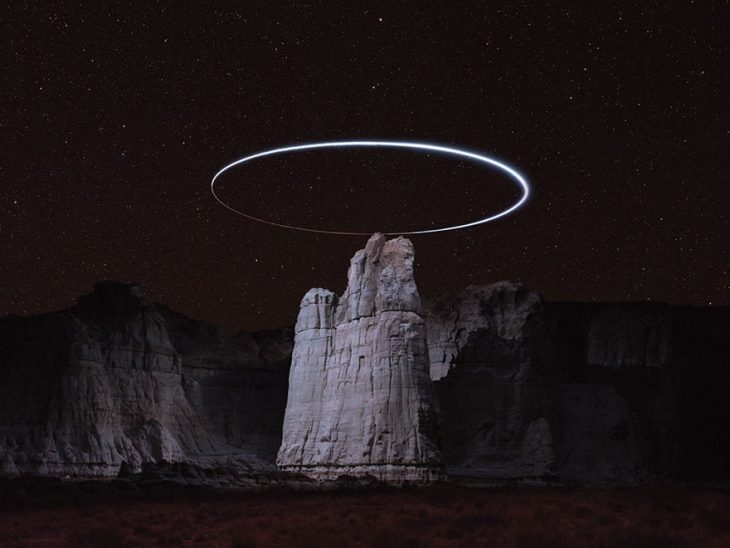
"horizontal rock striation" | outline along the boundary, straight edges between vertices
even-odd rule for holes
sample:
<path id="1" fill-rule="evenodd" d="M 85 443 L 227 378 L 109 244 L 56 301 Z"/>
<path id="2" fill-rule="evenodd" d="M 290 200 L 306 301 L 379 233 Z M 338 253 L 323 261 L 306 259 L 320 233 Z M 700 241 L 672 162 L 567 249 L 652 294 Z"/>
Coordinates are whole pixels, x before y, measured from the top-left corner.
<path id="1" fill-rule="evenodd" d="M 439 432 L 439 415 L 430 378 L 425 326 L 420 314 L 420 299 L 413 276 L 413 250 L 411 242 L 401 237 L 387 242 L 379 233 L 371 238 L 364 249 L 357 252 L 351 260 L 346 291 L 340 298 L 328 289 L 312 289 L 303 297 L 297 321 L 282 442 L 276 462 L 282 470 L 300 472 L 318 479 L 330 479 L 345 475 L 358 476 L 369 475 L 388 482 L 425 482 L 442 477 L 440 454 L 437 443 Z"/>

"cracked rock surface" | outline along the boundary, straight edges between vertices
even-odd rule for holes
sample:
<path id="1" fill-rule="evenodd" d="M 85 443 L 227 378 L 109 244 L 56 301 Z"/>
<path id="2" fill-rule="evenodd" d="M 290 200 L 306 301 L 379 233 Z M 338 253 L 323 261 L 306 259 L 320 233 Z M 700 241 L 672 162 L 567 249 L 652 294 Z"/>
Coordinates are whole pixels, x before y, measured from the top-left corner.
<path id="1" fill-rule="evenodd" d="M 371 475 L 380 480 L 394 483 L 428 481 L 441 477 L 441 457 L 437 442 L 439 431 L 439 413 L 430 376 L 425 324 L 420 314 L 420 300 L 413 274 L 413 245 L 403 237 L 387 241 L 382 234 L 376 234 L 351 259 L 347 288 L 341 297 L 326 289 L 310 289 L 302 300 L 297 322 L 282 440 L 276 464 L 283 470 L 300 472 L 319 479 L 329 479 L 344 475 L 358 476 Z"/>

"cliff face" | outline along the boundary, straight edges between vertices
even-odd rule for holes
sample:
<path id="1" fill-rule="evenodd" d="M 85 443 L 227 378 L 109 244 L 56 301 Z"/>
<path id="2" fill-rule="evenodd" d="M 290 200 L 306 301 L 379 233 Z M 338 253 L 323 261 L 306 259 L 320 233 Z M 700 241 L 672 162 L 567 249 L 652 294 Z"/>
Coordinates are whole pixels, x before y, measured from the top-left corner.
<path id="1" fill-rule="evenodd" d="M 562 476 L 567 479 L 600 478 L 630 481 L 650 475 L 690 481 L 717 482 L 730 480 L 726 464 L 730 456 L 730 444 L 727 436 L 730 414 L 730 309 L 726 308 L 698 308 L 645 303 L 607 304 L 554 303 L 546 306 L 538 322 L 544 336 L 535 341 L 534 363 L 536 367 L 546 372 L 557 387 L 557 409 L 562 417 L 571 418 L 556 433 L 561 446 L 560 463 Z M 608 401 L 593 398 L 595 392 L 605 395 Z"/>
<path id="2" fill-rule="evenodd" d="M 276 463 L 284 470 L 301 472 L 316 478 L 331 478 L 340 475 L 370 475 L 389 482 L 427 481 L 441 476 L 440 455 L 436 442 L 438 434 L 438 411 L 430 378 L 425 326 L 420 314 L 420 300 L 413 276 L 413 249 L 410 241 L 400 238 L 388 241 L 381 235 L 375 235 L 351 260 L 346 291 L 340 298 L 326 289 L 312 289 L 303 298 L 297 322 L 282 443 Z"/>
<path id="3" fill-rule="evenodd" d="M 290 331 L 227 336 L 214 326 L 188 319 L 161 306 L 146 304 L 139 286 L 108 282 L 98 284 L 94 292 L 66 311 L 29 318 L 5 318 L 0 321 L 0 365 L 5 382 L 0 385 L 0 461 L 5 474 L 26 473 L 59 476 L 115 476 L 125 461 L 134 472 L 145 462 L 185 461 L 214 466 L 223 463 L 241 471 L 262 472 L 274 469 L 271 463 L 279 440 L 291 339 Z"/>
<path id="4" fill-rule="evenodd" d="M 0 474 L 114 477 L 126 461 L 132 471 L 163 460 L 190 463 L 198 470 L 215 470 L 205 481 L 227 484 L 274 474 L 276 456 L 284 470 L 304 471 L 318 478 L 367 473 L 390 481 L 425 480 L 441 476 L 440 461 L 450 474 L 510 480 L 548 479 L 565 482 L 625 484 L 653 477 L 712 483 L 730 482 L 730 440 L 730 308 L 697 308 L 646 303 L 594 304 L 544 302 L 537 293 L 508 282 L 470 287 L 460 293 L 420 301 L 412 272 L 413 248 L 407 240 L 378 237 L 352 258 L 347 289 L 341 298 L 323 288 L 309 291 L 302 300 L 290 375 L 294 331 L 287 329 L 228 336 L 216 327 L 145 302 L 140 287 L 106 281 L 68 310 L 27 318 L 0 318 Z"/>
<path id="5" fill-rule="evenodd" d="M 424 305 L 424 317 L 428 326 L 431 368 L 444 419 L 444 459 L 450 474 L 510 479 L 546 478 L 567 482 L 625 484 L 656 476 L 693 481 L 729 481 L 730 477 L 724 464 L 730 456 L 726 432 L 730 419 L 730 312 L 727 308 L 703 309 L 646 303 L 605 304 L 543 303 L 538 295 L 515 284 L 501 283 L 489 286 L 471 287 L 459 294 L 437 298 Z"/>
<path id="6" fill-rule="evenodd" d="M 427 301 L 424 305 L 424 316 L 427 322 L 431 371 L 442 406 L 444 421 L 444 458 L 450 474 L 483 476 L 495 478 L 530 478 L 550 476 L 555 469 L 553 438 L 548 420 L 548 401 L 543 379 L 531 365 L 529 340 L 531 336 L 528 321 L 540 308 L 542 300 L 538 294 L 514 284 L 504 282 L 488 286 L 471 286 L 455 296 L 444 296 Z"/>

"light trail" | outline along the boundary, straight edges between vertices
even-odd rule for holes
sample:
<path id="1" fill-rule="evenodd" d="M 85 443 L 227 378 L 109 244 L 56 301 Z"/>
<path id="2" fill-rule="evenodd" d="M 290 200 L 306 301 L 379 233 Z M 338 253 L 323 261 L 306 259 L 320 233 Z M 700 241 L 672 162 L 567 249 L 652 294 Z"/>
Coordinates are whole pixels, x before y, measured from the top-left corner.
<path id="1" fill-rule="evenodd" d="M 497 168 L 510 176 L 518 185 L 523 193 L 517 202 L 496 214 L 464 224 L 432 229 L 409 231 L 390 231 L 385 234 L 392 235 L 410 235 L 436 233 L 462 229 L 484 224 L 505 217 L 519 208 L 527 201 L 531 191 L 528 182 L 521 174 L 511 167 L 486 155 L 452 147 L 416 142 L 382 141 L 332 141 L 290 146 L 263 151 L 248 156 L 228 164 L 215 174 L 211 182 L 210 188 L 215 199 L 226 208 L 239 215 L 255 221 L 283 228 L 316 233 L 346 235 L 368 236 L 377 231 L 367 232 L 355 232 L 324 230 L 302 227 L 280 223 L 256 217 L 233 208 L 220 199 L 215 190 L 215 185 L 220 176 L 232 168 L 259 158 L 291 152 L 327 148 L 351 148 L 366 147 L 411 149 L 441 153 L 464 158 Z"/>

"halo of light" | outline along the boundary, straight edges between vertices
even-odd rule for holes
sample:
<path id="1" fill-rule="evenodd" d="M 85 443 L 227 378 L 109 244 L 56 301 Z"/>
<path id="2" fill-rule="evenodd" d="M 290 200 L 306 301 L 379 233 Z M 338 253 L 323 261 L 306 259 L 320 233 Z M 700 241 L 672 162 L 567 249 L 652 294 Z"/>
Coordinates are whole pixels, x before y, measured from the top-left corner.
<path id="1" fill-rule="evenodd" d="M 531 191 L 528 182 L 521 174 L 511 167 L 486 155 L 455 148 L 432 144 L 413 142 L 383 141 L 330 141 L 276 148 L 256 153 L 237 160 L 227 165 L 215 174 L 211 182 L 210 188 L 215 199 L 226 208 L 235 213 L 255 221 L 283 228 L 316 233 L 346 235 L 369 236 L 373 232 L 353 232 L 316 229 L 284 224 L 256 217 L 238 210 L 230 206 L 218 197 L 215 190 L 215 183 L 222 174 L 234 167 L 256 159 L 268 156 L 296 151 L 308 150 L 324 148 L 346 148 L 369 147 L 414 149 L 441 153 L 465 158 L 497 168 L 511 176 L 515 180 L 523 193 L 517 202 L 496 214 L 468 223 L 440 228 L 400 232 L 390 231 L 385 234 L 411 235 L 435 233 L 467 228 L 490 222 L 506 216 L 518 209 L 527 201 Z"/>

